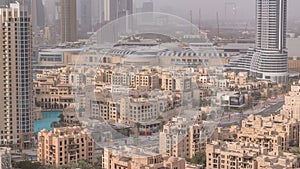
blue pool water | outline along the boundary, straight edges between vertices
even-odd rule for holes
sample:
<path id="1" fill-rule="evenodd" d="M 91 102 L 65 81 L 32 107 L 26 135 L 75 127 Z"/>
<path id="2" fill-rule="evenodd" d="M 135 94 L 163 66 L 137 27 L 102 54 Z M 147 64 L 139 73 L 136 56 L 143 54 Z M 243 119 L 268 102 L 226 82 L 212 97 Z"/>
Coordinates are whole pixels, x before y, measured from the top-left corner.
<path id="1" fill-rule="evenodd" d="M 51 130 L 54 128 L 51 128 L 51 123 L 55 121 L 58 122 L 59 120 L 58 116 L 63 113 L 61 112 L 42 112 L 43 117 L 44 118 L 40 120 L 36 120 L 34 123 L 34 132 L 37 132 L 43 129 Z"/>

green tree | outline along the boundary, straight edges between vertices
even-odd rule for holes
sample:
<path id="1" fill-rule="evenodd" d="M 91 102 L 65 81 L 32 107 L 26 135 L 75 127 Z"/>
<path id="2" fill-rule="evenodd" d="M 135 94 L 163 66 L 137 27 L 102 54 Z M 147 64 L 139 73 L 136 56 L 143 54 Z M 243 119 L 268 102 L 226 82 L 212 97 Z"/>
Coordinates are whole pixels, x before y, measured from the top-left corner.
<path id="1" fill-rule="evenodd" d="M 164 118 L 160 115 L 157 119 L 158 120 L 162 120 Z"/>
<path id="2" fill-rule="evenodd" d="M 102 169 L 102 156 L 98 156 L 97 158 L 96 156 L 96 161 L 93 166 L 94 166 L 94 169 Z"/>
<path id="3" fill-rule="evenodd" d="M 297 155 L 297 159 L 300 160 L 300 148 L 298 147 L 292 147 L 289 152 L 295 155 L 296 157 Z"/>
<path id="4" fill-rule="evenodd" d="M 60 123 L 64 123 L 64 116 L 65 115 L 61 114 L 58 116 L 59 120 Z"/>
<path id="5" fill-rule="evenodd" d="M 206 163 L 206 156 L 205 152 L 197 152 L 192 158 L 190 162 L 194 164 L 198 164 L 205 165 Z"/>
<path id="6" fill-rule="evenodd" d="M 12 163 L 13 167 L 13 168 L 28 169 L 48 169 L 48 167 L 46 166 L 44 166 L 40 163 L 36 162 L 34 163 L 30 161 L 27 160 L 25 161 L 16 162 Z"/>
<path id="7" fill-rule="evenodd" d="M 86 161 L 82 160 L 80 161 L 79 161 L 76 163 L 70 163 L 61 167 L 61 169 L 74 169 L 78 168 L 83 169 L 94 169 L 94 166 L 90 163 Z"/>
<path id="8" fill-rule="evenodd" d="M 53 121 L 50 125 L 50 127 L 55 128 L 60 127 L 60 126 L 59 122 L 54 121 L 54 123 Z"/>
<path id="9" fill-rule="evenodd" d="M 28 155 L 24 153 L 22 153 L 21 156 L 22 160 L 28 160 Z"/>

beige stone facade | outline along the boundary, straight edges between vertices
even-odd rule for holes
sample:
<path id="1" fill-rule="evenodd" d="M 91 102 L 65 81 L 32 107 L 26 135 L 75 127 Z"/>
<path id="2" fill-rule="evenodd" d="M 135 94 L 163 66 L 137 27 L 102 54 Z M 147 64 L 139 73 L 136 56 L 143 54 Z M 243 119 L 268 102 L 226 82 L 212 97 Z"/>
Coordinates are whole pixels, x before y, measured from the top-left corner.
<path id="1" fill-rule="evenodd" d="M 64 125 L 65 124 L 67 126 L 78 126 L 80 123 L 78 119 L 78 115 L 76 114 L 79 112 L 77 112 L 74 104 L 71 104 L 71 105 L 63 110 Z"/>
<path id="2" fill-rule="evenodd" d="M 81 128 L 77 126 L 78 127 L 71 127 L 57 128 L 52 131 L 43 130 L 39 132 L 38 137 L 38 148 L 37 161 L 45 165 L 52 165 L 57 167 L 74 162 L 75 163 L 81 160 L 86 160 L 92 163 L 94 162 L 94 142 L 89 133 Z"/>
<path id="3" fill-rule="evenodd" d="M 295 155 L 288 153 L 284 153 L 277 145 L 272 152 L 268 152 L 268 151 L 265 147 L 258 144 L 254 144 L 250 142 L 226 142 L 216 141 L 206 145 L 206 167 L 209 169 L 219 169 L 223 168 L 238 169 L 264 169 L 269 168 L 271 169 L 278 168 L 282 169 L 295 168 L 299 166 L 297 158 Z"/>
<path id="4" fill-rule="evenodd" d="M 49 76 L 46 78 L 38 78 L 35 82 L 34 86 L 35 94 L 35 101 L 36 105 L 41 107 L 44 110 L 61 110 L 71 105 L 74 101 L 74 90 L 72 86 L 68 84 L 64 84 L 62 83 L 58 80 L 58 76 L 57 75 L 55 76 Z"/>
<path id="5" fill-rule="evenodd" d="M 27 15 L 27 11 L 24 11 L 22 5 L 15 1 L 6 7 L 0 8 L 0 44 L 1 48 L 0 53 L 1 57 L 0 62 L 0 101 L 0 145 L 10 145 L 15 147 L 24 148 L 31 147 L 33 143 L 33 125 L 34 117 L 32 116 L 33 102 L 32 83 L 33 79 L 32 72 L 32 30 L 30 17 Z"/>
<path id="6" fill-rule="evenodd" d="M 104 151 L 103 159 L 102 164 L 103 169 L 158 169 L 162 168 L 179 169 L 185 169 L 185 159 L 181 158 L 171 157 L 162 156 L 162 155 L 149 152 L 133 147 L 118 147 L 117 149 L 115 148 L 105 148 Z"/>
<path id="7" fill-rule="evenodd" d="M 161 154 L 165 154 L 169 156 L 187 158 L 191 158 L 198 152 L 204 151 L 204 141 L 205 137 L 201 135 L 202 133 L 201 128 L 202 130 L 202 125 L 197 120 L 194 122 L 189 121 L 184 118 L 180 117 L 174 117 L 171 121 L 164 125 L 162 130 L 160 133 L 160 139 L 159 150 Z"/>
<path id="8" fill-rule="evenodd" d="M 299 121 L 292 119 L 285 119 L 283 115 L 278 115 L 265 117 L 250 115 L 247 119 L 242 121 L 242 125 L 241 130 L 237 134 L 237 139 L 240 141 L 247 141 L 263 145 L 269 151 L 273 151 L 274 146 L 279 145 L 281 146 L 282 150 L 288 150 L 288 148 L 295 146 L 299 146 Z"/>
<path id="9" fill-rule="evenodd" d="M 291 90 L 285 97 L 285 103 L 281 112 L 285 117 L 293 119 L 300 119 L 300 84 L 295 84 L 291 86 Z"/>

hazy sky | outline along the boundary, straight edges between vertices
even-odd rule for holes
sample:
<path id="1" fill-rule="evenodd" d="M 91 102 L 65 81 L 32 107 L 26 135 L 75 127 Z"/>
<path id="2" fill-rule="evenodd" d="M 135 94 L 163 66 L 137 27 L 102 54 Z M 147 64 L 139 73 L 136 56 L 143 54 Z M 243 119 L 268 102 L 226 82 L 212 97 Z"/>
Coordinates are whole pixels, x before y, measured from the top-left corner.
<path id="1" fill-rule="evenodd" d="M 220 19 L 225 18 L 225 5 L 227 2 L 227 17 L 232 17 L 233 5 L 228 5 L 233 2 L 236 4 L 236 16 L 235 14 L 236 19 L 255 19 L 255 0 L 153 0 L 155 7 L 155 11 L 167 11 L 174 14 L 184 17 L 189 18 L 189 11 L 193 9 L 193 15 L 195 18 L 198 17 L 199 9 L 200 7 L 203 20 L 210 19 L 216 19 L 216 12 L 218 12 Z M 300 14 L 299 10 L 300 4 L 300 0 L 288 0 L 288 17 L 291 19 L 300 19 Z M 141 1 L 137 0 L 135 1 Z"/>

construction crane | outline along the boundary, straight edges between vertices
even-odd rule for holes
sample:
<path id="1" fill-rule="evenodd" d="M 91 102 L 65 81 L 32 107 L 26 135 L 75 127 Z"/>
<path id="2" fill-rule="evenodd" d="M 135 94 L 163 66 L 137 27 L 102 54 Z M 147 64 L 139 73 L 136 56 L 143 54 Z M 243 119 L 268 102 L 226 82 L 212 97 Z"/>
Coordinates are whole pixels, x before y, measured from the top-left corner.
<path id="1" fill-rule="evenodd" d="M 190 32 L 191 30 L 190 34 L 193 34 L 193 12 L 194 11 L 190 10 L 190 21 L 191 25 L 190 30 L 191 28 Z"/>
<path id="2" fill-rule="evenodd" d="M 220 30 L 219 19 L 219 15 L 217 11 L 216 15 L 217 21 L 217 39 L 221 38 L 220 37 Z"/>
<path id="3" fill-rule="evenodd" d="M 201 27 L 201 8 L 199 8 L 199 16 L 198 20 L 199 18 L 198 23 L 198 29 L 200 33 Z"/>

